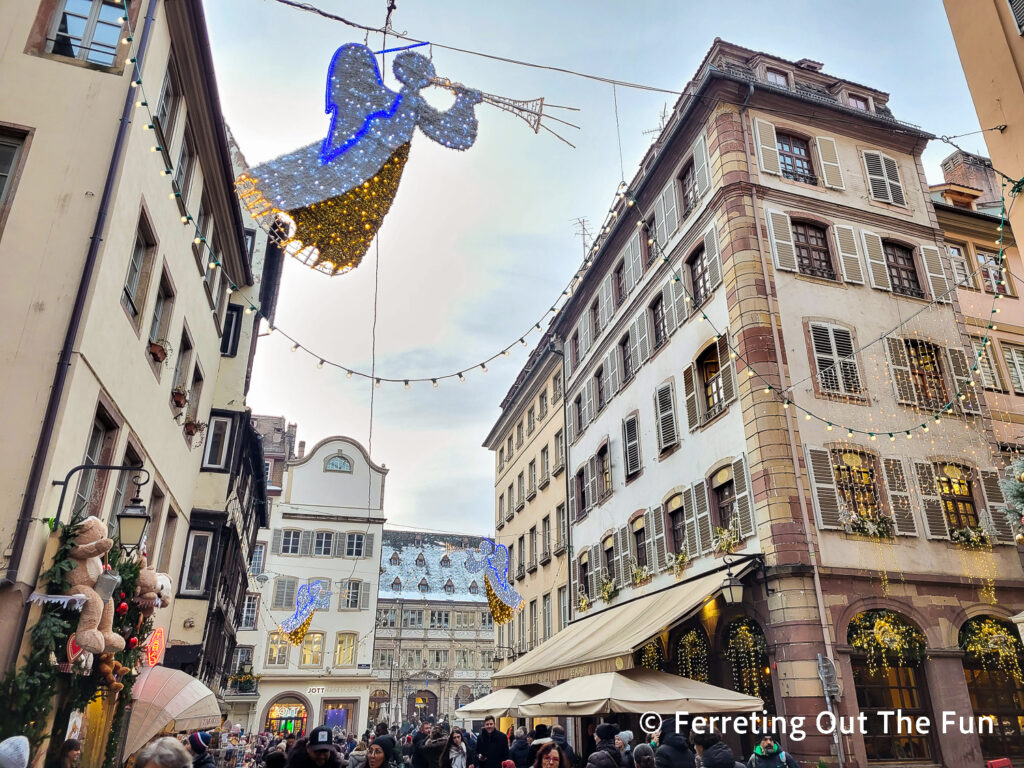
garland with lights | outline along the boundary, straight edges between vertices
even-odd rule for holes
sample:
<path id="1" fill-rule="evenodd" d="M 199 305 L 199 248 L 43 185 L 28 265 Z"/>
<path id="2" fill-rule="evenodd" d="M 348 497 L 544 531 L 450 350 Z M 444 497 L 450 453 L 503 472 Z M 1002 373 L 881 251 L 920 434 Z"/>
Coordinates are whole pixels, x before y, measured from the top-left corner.
<path id="1" fill-rule="evenodd" d="M 682 636 L 678 643 L 677 656 L 678 673 L 683 677 L 705 683 L 709 682 L 709 670 L 708 659 L 709 651 L 707 641 L 704 633 L 696 629 L 692 629 Z"/>
<path id="2" fill-rule="evenodd" d="M 1024 458 L 1018 458 L 1012 462 L 1007 472 L 1008 477 L 1000 480 L 1000 485 L 1007 503 L 1007 508 L 1005 512 L 1015 536 L 1017 544 L 1024 544 Z"/>
<path id="3" fill-rule="evenodd" d="M 643 647 L 640 652 L 640 667 L 651 670 L 661 670 L 664 662 L 662 647 L 660 640 L 654 640 Z"/>
<path id="4" fill-rule="evenodd" d="M 767 644 L 761 628 L 751 619 L 743 618 L 734 621 L 729 627 L 729 639 L 725 653 L 731 663 L 735 690 L 751 696 L 761 697 L 764 691 L 763 668 L 767 660 Z"/>
<path id="5" fill-rule="evenodd" d="M 960 632 L 960 646 L 968 656 L 986 670 L 993 671 L 997 670 L 1014 678 L 1018 684 L 1024 683 L 1024 647 L 1018 634 L 1002 622 L 986 617 L 976 617 L 965 622 Z"/>
<path id="6" fill-rule="evenodd" d="M 851 620 L 848 631 L 848 641 L 853 647 L 866 654 L 869 672 L 873 676 L 882 671 L 888 671 L 892 663 L 890 657 L 895 658 L 895 663 L 900 666 L 918 666 L 925 657 L 927 650 L 927 642 L 922 632 L 900 614 L 886 609 L 872 609 L 859 614 Z"/>

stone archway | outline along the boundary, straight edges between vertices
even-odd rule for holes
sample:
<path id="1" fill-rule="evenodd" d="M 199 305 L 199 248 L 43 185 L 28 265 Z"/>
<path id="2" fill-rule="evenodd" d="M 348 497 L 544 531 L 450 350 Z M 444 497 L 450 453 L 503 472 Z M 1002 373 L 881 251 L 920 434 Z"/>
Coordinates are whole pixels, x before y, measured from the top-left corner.
<path id="1" fill-rule="evenodd" d="M 410 720 L 414 718 L 420 721 L 427 717 L 432 717 L 436 718 L 438 711 L 438 699 L 436 694 L 429 690 L 423 689 L 415 691 L 408 696 L 407 703 L 407 716 Z"/>
<path id="2" fill-rule="evenodd" d="M 309 700 L 295 691 L 281 693 L 270 701 L 262 714 L 261 721 L 261 729 L 276 733 L 285 732 L 289 733 L 302 734 L 308 729 L 308 724 L 314 720 L 315 713 Z"/>

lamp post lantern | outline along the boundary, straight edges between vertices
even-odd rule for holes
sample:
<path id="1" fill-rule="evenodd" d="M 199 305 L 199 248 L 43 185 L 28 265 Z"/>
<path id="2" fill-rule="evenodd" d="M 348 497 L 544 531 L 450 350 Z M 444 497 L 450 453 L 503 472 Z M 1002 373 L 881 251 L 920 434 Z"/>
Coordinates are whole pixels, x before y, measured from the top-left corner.
<path id="1" fill-rule="evenodd" d="M 136 485 L 135 495 L 125 507 L 116 515 L 118 540 L 122 549 L 126 555 L 130 555 L 138 551 L 143 542 L 146 531 L 151 518 L 139 494 L 141 483 L 137 477 L 132 480 Z"/>

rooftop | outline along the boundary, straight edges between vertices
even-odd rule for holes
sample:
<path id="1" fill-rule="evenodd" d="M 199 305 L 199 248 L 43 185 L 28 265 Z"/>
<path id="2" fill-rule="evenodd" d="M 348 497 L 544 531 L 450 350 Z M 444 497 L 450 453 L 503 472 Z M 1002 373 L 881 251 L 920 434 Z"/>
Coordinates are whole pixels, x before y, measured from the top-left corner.
<path id="1" fill-rule="evenodd" d="M 467 536 L 455 534 L 385 530 L 382 537 L 381 570 L 379 599 L 430 602 L 471 602 L 486 606 L 487 602 L 482 573 L 470 573 L 465 566 L 467 549 L 476 549 L 482 540 L 480 536 Z M 397 579 L 401 589 L 392 588 Z M 451 591 L 446 591 L 445 586 L 451 582 Z M 425 583 L 426 589 L 421 589 L 421 583 Z M 475 594 L 471 589 L 475 583 Z"/>

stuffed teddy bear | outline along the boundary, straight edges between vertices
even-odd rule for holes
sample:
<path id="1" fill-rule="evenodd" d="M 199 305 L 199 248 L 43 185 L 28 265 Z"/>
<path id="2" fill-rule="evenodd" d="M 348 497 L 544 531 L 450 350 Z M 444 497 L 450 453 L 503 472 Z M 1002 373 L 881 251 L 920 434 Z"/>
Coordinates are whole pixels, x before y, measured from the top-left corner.
<path id="1" fill-rule="evenodd" d="M 141 558 L 142 565 L 137 584 L 134 600 L 141 608 L 143 618 L 149 618 L 157 608 L 165 607 L 169 604 L 170 590 L 170 582 L 166 574 L 158 573 L 153 566 L 147 565 L 145 557 Z"/>
<path id="2" fill-rule="evenodd" d="M 104 571 L 103 556 L 111 549 L 113 542 L 107 535 L 107 525 L 94 515 L 80 521 L 78 533 L 69 554 L 75 564 L 67 576 L 70 586 L 66 594 L 83 596 L 86 600 L 82 606 L 76 631 L 76 642 L 84 650 L 94 654 L 112 653 L 125 649 L 125 639 L 112 631 L 114 606 L 112 598 L 104 599 L 95 589 L 98 580 Z"/>
<path id="3" fill-rule="evenodd" d="M 123 684 L 117 679 L 129 669 L 116 660 L 113 653 L 104 653 L 98 657 L 97 666 L 99 676 L 106 686 L 113 692 L 117 692 L 123 689 Z"/>

